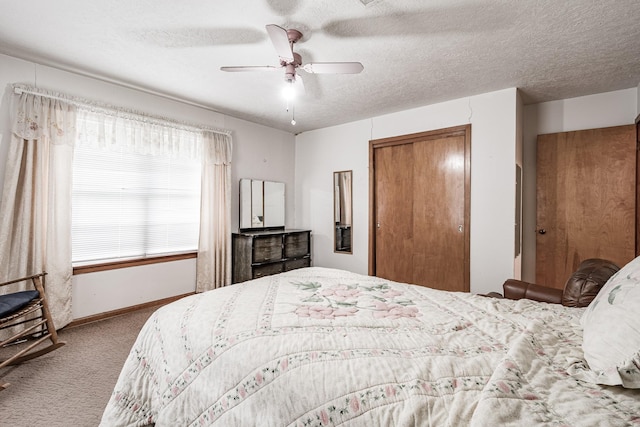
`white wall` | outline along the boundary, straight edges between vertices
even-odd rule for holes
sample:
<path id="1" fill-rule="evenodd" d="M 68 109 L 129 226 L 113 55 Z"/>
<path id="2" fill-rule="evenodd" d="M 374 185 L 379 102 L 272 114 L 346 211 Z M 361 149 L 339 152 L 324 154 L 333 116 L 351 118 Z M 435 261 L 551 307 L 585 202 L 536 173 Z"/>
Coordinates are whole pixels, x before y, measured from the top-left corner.
<path id="1" fill-rule="evenodd" d="M 296 225 L 313 229 L 313 265 L 342 268 L 361 273 L 368 272 L 368 210 L 369 202 L 368 161 L 369 140 L 426 131 L 471 123 L 471 292 L 477 293 L 500 290 L 505 279 L 513 277 L 514 261 L 513 253 L 514 227 L 516 136 L 516 116 L 517 90 L 513 88 L 419 108 L 301 134 L 296 137 Z M 334 171 L 353 169 L 354 218 L 353 223 L 353 255 L 333 253 L 332 200 L 332 175 Z"/>
<path id="2" fill-rule="evenodd" d="M 233 131 L 232 188 L 232 229 L 237 231 L 239 227 L 239 182 L 241 178 L 250 178 L 281 182 L 285 183 L 285 224 L 287 228 L 293 228 L 295 224 L 294 202 L 295 188 L 294 156 L 295 144 L 295 135 L 239 119 L 227 116 L 225 120 L 225 128 Z"/>
<path id="3" fill-rule="evenodd" d="M 345 269 L 363 274 L 367 274 L 368 246 L 368 191 L 369 187 L 368 164 L 368 144 L 371 134 L 372 120 L 360 121 L 300 134 L 296 138 L 295 162 L 296 178 L 296 223 L 298 228 L 308 228 L 312 230 L 312 265 Z M 333 219 L 333 171 L 353 170 L 352 183 L 353 189 L 352 254 L 334 253 Z"/>
<path id="4" fill-rule="evenodd" d="M 0 54 L 0 87 L 4 88 L 0 102 L 0 185 L 3 181 L 9 134 L 9 84 L 19 82 L 148 113 L 231 130 L 234 138 L 232 211 L 233 229 L 238 227 L 238 182 L 240 178 L 257 178 L 284 182 L 286 186 L 286 226 L 313 229 L 313 264 L 366 273 L 368 269 L 368 140 L 443 128 L 468 123 L 472 123 L 471 292 L 499 291 L 504 279 L 518 275 L 518 265 L 513 261 L 514 165 L 520 156 L 518 142 L 522 132 L 523 192 L 523 243 L 522 278 L 530 281 L 535 275 L 535 142 L 537 134 L 628 124 L 640 113 L 640 87 L 614 92 L 523 107 L 522 128 L 519 117 L 521 105 L 516 89 L 509 89 L 414 109 L 301 134 L 297 136 L 155 95 L 25 61 Z M 193 291 L 195 284 L 195 259 L 80 275 L 73 280 L 73 316 L 78 318 Z M 354 242 L 352 255 L 333 253 L 332 217 L 332 173 L 339 170 L 353 170 Z"/>
<path id="5" fill-rule="evenodd" d="M 534 125 L 540 134 L 599 128 L 622 125 L 633 124 L 637 109 L 637 88 L 628 89 L 586 96 L 542 103 L 526 107 L 529 109 L 534 108 L 538 111 L 536 123 L 527 125 Z"/>
<path id="6" fill-rule="evenodd" d="M 615 126 L 633 124 L 639 107 L 638 88 L 631 88 L 622 90 L 562 100 L 529 105 L 524 108 L 523 183 L 524 190 L 523 205 L 523 280 L 535 282 L 536 199 L 536 145 L 537 135 L 544 134 Z"/>
<path id="7" fill-rule="evenodd" d="M 515 148 L 516 152 L 515 161 L 522 169 L 523 163 L 523 130 L 524 108 L 524 103 L 520 91 L 517 92 L 516 109 L 516 146 Z M 514 233 L 520 233 L 520 253 L 514 258 L 514 264 L 513 279 L 521 279 L 522 275 L 522 262 L 523 258 L 522 251 L 522 197 L 520 200 L 520 229 L 518 230 L 514 229 Z M 522 184 L 520 190 L 520 196 L 522 196 Z M 516 247 L 514 243 L 514 254 L 516 251 Z M 516 206 L 517 204 L 517 198 L 516 200 Z"/>
<path id="8" fill-rule="evenodd" d="M 9 115 L 10 83 L 25 83 L 75 96 L 136 110 L 145 113 L 232 131 L 233 139 L 232 184 L 232 229 L 236 230 L 238 226 L 238 183 L 240 178 L 257 178 L 284 182 L 286 190 L 286 222 L 289 227 L 294 226 L 294 135 L 231 117 L 212 111 L 129 88 L 26 61 L 0 54 L 0 86 L 3 90 L 0 105 L 0 186 L 3 181 L 9 136 Z M 73 278 L 73 318 L 78 318 L 195 291 L 195 259 L 187 260 L 79 275 Z"/>

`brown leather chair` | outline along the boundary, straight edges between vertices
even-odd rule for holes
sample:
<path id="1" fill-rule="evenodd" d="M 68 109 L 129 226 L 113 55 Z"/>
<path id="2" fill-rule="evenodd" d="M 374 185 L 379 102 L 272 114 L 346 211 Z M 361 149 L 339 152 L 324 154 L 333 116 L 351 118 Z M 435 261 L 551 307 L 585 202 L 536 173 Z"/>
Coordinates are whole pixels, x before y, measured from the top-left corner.
<path id="1" fill-rule="evenodd" d="M 503 285 L 504 297 L 515 300 L 524 298 L 544 302 L 556 303 L 571 307 L 587 307 L 611 276 L 619 270 L 618 266 L 612 262 L 604 259 L 592 258 L 582 262 L 577 269 L 569 278 L 562 289 L 548 287 L 513 279 L 506 280 Z"/>

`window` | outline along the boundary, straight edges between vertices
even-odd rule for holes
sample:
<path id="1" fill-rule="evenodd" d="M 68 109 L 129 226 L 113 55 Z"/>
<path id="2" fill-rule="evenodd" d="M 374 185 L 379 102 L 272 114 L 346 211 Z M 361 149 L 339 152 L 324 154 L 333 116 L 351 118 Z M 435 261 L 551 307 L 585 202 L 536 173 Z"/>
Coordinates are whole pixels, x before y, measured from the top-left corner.
<path id="1" fill-rule="evenodd" d="M 72 258 L 75 265 L 97 263 L 198 250 L 200 203 L 200 175 L 201 161 L 194 147 L 201 143 L 199 133 L 168 128 L 154 124 L 150 129 L 148 123 L 88 113 L 78 119 L 78 139 L 74 151 L 72 203 Z M 189 155 L 183 155 L 185 150 L 175 149 L 181 145 L 188 146 Z"/>

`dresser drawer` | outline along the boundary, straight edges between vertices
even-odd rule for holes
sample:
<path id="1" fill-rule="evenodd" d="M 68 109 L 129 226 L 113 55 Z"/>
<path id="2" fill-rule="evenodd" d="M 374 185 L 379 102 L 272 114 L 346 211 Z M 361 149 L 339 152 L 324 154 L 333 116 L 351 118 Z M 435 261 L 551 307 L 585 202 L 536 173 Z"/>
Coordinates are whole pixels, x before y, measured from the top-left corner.
<path id="1" fill-rule="evenodd" d="M 283 258 L 282 249 L 282 235 L 269 235 L 267 236 L 259 236 L 254 238 L 253 251 L 253 263 L 258 263 L 279 260 Z"/>
<path id="2" fill-rule="evenodd" d="M 253 279 L 261 277 L 275 274 L 283 272 L 283 263 L 277 262 L 278 263 L 267 264 L 253 267 Z"/>
<path id="3" fill-rule="evenodd" d="M 232 283 L 237 283 L 304 267 L 311 266 L 310 243 L 310 230 L 266 230 L 264 231 L 244 231 L 232 234 Z"/>
<path id="4" fill-rule="evenodd" d="M 288 271 L 300 268 L 309 267 L 310 265 L 310 257 L 299 259 L 285 261 L 284 266 L 284 271 Z"/>
<path id="5" fill-rule="evenodd" d="M 285 258 L 292 258 L 301 257 L 305 256 L 309 254 L 309 249 L 310 245 L 309 238 L 310 233 L 306 232 L 301 232 L 299 233 L 292 233 L 285 235 Z"/>

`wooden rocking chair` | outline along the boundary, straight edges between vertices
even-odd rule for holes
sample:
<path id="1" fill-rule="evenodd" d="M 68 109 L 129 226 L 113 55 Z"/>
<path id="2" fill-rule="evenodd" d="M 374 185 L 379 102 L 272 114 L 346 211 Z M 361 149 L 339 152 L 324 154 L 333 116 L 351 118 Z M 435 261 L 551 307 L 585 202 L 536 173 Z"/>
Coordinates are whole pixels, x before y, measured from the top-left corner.
<path id="1" fill-rule="evenodd" d="M 9 345 L 16 344 L 16 353 L 5 359 L 0 360 L 0 368 L 21 363 L 27 360 L 43 355 L 64 345 L 64 341 L 59 341 L 47 303 L 44 288 L 44 277 L 46 272 L 1 283 L 0 287 L 23 281 L 30 281 L 35 289 L 0 295 L 0 332 L 15 326 L 32 323 L 31 325 L 10 337 L 0 343 L 0 350 L 4 353 Z M 0 384 L 0 390 L 7 387 L 10 383 Z M 41 344 L 48 340 L 52 342 L 43 348 Z"/>

